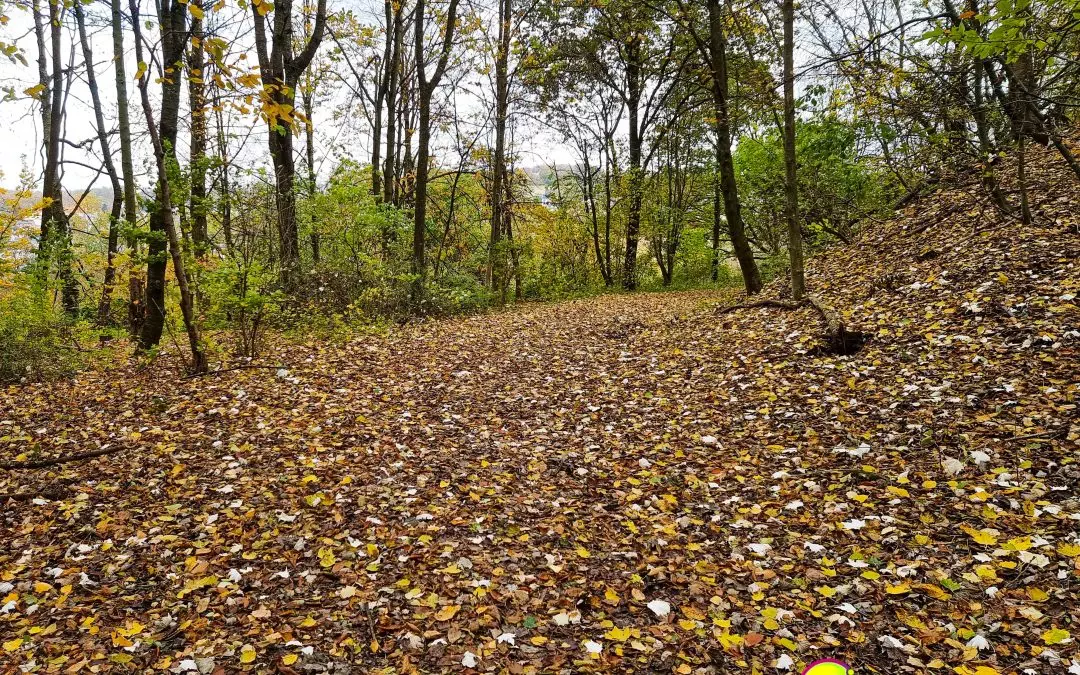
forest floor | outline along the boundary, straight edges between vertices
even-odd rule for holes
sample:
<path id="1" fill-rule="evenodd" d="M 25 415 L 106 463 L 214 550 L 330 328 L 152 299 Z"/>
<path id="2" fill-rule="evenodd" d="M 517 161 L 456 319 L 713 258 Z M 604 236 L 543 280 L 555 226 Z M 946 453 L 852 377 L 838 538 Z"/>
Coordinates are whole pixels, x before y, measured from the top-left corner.
<path id="1" fill-rule="evenodd" d="M 1075 183 L 1045 155 L 1031 161 L 1038 223 L 1027 228 L 980 209 L 977 185 L 957 186 L 911 205 L 894 220 L 865 228 L 854 242 L 814 258 L 807 274 L 813 289 L 871 339 L 857 355 L 831 356 L 816 349 L 821 325 L 813 309 L 747 309 L 719 315 L 715 307 L 740 302 L 736 291 L 612 296 L 418 324 L 341 344 L 278 343 L 262 361 L 287 367 L 230 371 L 187 381 L 127 368 L 0 390 L 0 624 L 0 671 L 308 672 L 782 672 L 824 657 L 842 658 L 861 672 L 1080 673 L 1080 478 L 1077 405 L 1080 346 L 1080 240 Z M 115 453 L 31 470 L 15 463 L 102 449 Z"/>

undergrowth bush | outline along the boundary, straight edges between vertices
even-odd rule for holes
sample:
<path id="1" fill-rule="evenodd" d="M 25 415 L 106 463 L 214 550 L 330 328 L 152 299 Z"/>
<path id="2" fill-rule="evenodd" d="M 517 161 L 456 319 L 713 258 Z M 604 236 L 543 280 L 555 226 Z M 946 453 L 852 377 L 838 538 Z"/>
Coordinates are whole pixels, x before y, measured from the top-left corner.
<path id="1" fill-rule="evenodd" d="M 73 371 L 80 366 L 79 351 L 67 342 L 74 330 L 65 323 L 61 312 L 50 303 L 48 294 L 16 285 L 0 291 L 0 382 L 15 382 L 23 379 L 34 380 L 58 377 Z"/>

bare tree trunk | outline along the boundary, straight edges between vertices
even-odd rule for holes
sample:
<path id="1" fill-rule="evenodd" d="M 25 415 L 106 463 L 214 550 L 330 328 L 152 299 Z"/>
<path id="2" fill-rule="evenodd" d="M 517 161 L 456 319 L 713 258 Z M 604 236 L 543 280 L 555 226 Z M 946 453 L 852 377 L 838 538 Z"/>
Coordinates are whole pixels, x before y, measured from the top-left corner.
<path id="1" fill-rule="evenodd" d="M 522 287 L 518 251 L 514 243 L 513 218 L 514 210 L 513 185 L 514 167 L 510 164 L 505 182 L 506 198 L 505 204 L 504 223 L 507 245 L 509 249 L 511 261 L 511 270 L 514 280 L 515 289 L 514 296 L 516 301 L 520 301 L 522 297 Z M 502 291 L 504 299 L 506 294 L 505 283 Z"/>
<path id="2" fill-rule="evenodd" d="M 595 176 L 599 169 L 595 171 L 591 167 L 586 151 L 583 155 L 583 169 L 581 177 L 583 196 L 590 218 L 594 252 L 605 286 L 610 287 L 613 283 L 612 273 L 609 262 L 603 255 L 600 242 L 600 227 L 598 209 L 595 191 Z"/>
<path id="3" fill-rule="evenodd" d="M 719 281 L 720 257 L 720 240 L 722 217 L 721 213 L 722 205 L 722 197 L 719 177 L 719 173 L 714 170 L 712 183 L 713 185 L 713 203 L 712 236 L 713 247 L 711 263 L 711 280 L 715 283 Z"/>
<path id="4" fill-rule="evenodd" d="M 502 254 L 499 248 L 504 228 L 502 221 L 505 207 L 503 196 L 503 187 L 505 180 L 506 150 L 505 143 L 509 93 L 508 65 L 512 14 L 512 0 L 499 0 L 499 16 L 498 41 L 495 66 L 496 73 L 495 134 L 495 146 L 492 164 L 492 176 L 489 260 L 489 286 L 497 292 L 496 286 L 502 278 Z"/>
<path id="5" fill-rule="evenodd" d="M 318 0 L 314 26 L 300 53 L 293 56 L 292 0 L 279 0 L 272 8 L 273 16 L 269 42 L 267 38 L 267 12 L 260 10 L 260 4 L 252 2 L 251 9 L 255 24 L 255 41 L 263 87 L 272 103 L 277 105 L 280 110 L 292 110 L 295 104 L 295 90 L 300 77 L 309 66 L 321 42 L 326 23 L 326 0 Z M 275 115 L 267 119 L 269 132 L 268 145 L 274 167 L 277 220 L 281 259 L 281 278 L 283 286 L 290 288 L 296 284 L 300 270 L 299 239 L 296 215 L 295 168 L 291 120 Z"/>
<path id="6" fill-rule="evenodd" d="M 121 156 L 121 170 L 123 182 L 124 219 L 127 230 L 128 247 L 134 255 L 137 251 L 137 240 L 134 235 L 138 217 L 138 213 L 128 104 L 127 79 L 124 61 L 123 28 L 123 20 L 120 0 L 110 0 L 113 51 Z M 129 274 L 128 325 L 129 334 L 133 337 L 138 336 L 141 329 L 145 308 L 144 297 L 144 286 L 135 266 L 131 264 Z"/>
<path id="7" fill-rule="evenodd" d="M 67 214 L 64 207 L 61 180 L 61 139 L 65 113 L 63 77 L 61 19 L 64 6 L 59 2 L 50 2 L 48 11 L 49 45 L 46 45 L 41 13 L 36 2 L 33 8 L 35 34 L 39 53 L 38 58 L 39 79 L 45 158 L 42 193 L 47 202 L 41 213 L 41 235 L 38 252 L 39 263 L 43 276 L 47 279 L 50 266 L 55 261 L 61 283 L 62 306 L 67 314 L 73 316 L 78 312 L 78 289 L 72 270 L 70 228 Z"/>
<path id="8" fill-rule="evenodd" d="M 393 43 L 389 67 L 386 100 L 387 112 L 385 142 L 385 154 L 383 178 L 384 203 L 395 204 L 397 199 L 397 170 L 399 166 L 398 153 L 398 113 L 399 82 L 402 65 L 402 47 L 404 39 L 404 1 L 395 4 L 393 9 L 392 28 L 388 25 L 387 30 L 392 32 Z"/>
<path id="9" fill-rule="evenodd" d="M 231 254 L 235 249 L 232 230 L 232 212 L 230 180 L 230 161 L 224 123 L 224 116 L 219 102 L 220 98 L 215 87 L 214 100 L 214 105 L 216 125 L 217 147 L 220 162 L 221 180 L 221 225 L 227 251 Z"/>
<path id="10" fill-rule="evenodd" d="M 713 98 L 715 107 L 715 128 L 717 137 L 716 158 L 718 167 L 727 223 L 734 251 L 740 265 L 747 294 L 753 295 L 762 289 L 761 277 L 750 245 L 745 234 L 745 227 L 742 217 L 731 149 L 730 119 L 728 101 L 728 67 L 726 51 L 726 38 L 724 32 L 719 0 L 708 0 L 708 8 L 710 28 L 710 60 Z"/>
<path id="11" fill-rule="evenodd" d="M 153 111 L 148 92 L 149 73 L 142 73 L 139 82 L 142 105 L 156 159 L 159 203 L 159 213 L 162 219 L 161 225 L 165 233 L 174 268 L 174 272 L 181 295 L 181 310 L 192 356 L 191 369 L 194 374 L 206 372 L 207 362 L 194 314 L 194 296 L 189 286 L 173 216 L 167 166 L 168 155 L 161 136 L 155 127 Z M 138 63 L 143 63 L 141 29 L 139 24 L 137 0 L 129 0 L 135 36 Z M 173 27 L 183 27 L 186 8 L 177 1 L 171 8 L 166 4 L 161 5 L 162 16 L 168 11 Z M 180 49 L 173 64 L 182 57 L 183 40 L 178 36 L 174 36 L 173 48 L 179 43 Z M 179 87 L 179 77 L 174 85 Z M 161 114 L 166 114 L 164 105 Z M 162 31 L 167 30 L 163 24 Z"/>
<path id="12" fill-rule="evenodd" d="M 385 0 L 384 5 L 385 37 L 385 43 L 380 75 L 375 85 L 374 110 L 374 116 L 372 128 L 371 173 L 371 192 L 377 203 L 383 199 L 381 150 L 384 102 L 387 97 L 390 83 L 391 73 L 395 67 L 392 60 L 393 55 L 394 37 L 393 28 L 394 6 L 393 0 Z"/>
<path id="13" fill-rule="evenodd" d="M 641 214 L 643 183 L 643 172 L 641 164 L 642 148 L 642 137 L 639 118 L 641 97 L 641 74 L 642 66 L 640 62 L 641 48 L 637 38 L 633 38 L 627 46 L 626 78 L 627 82 L 627 101 L 629 125 L 630 202 L 628 210 L 622 286 L 627 290 L 635 290 L 637 286 L 637 253 Z"/>
<path id="14" fill-rule="evenodd" d="M 314 152 L 313 91 L 309 87 L 302 95 L 307 122 L 305 126 L 306 142 L 305 146 L 308 175 L 307 185 L 309 199 L 313 201 L 317 193 L 317 184 L 314 163 Z M 321 260 L 320 243 L 320 234 L 318 230 L 318 215 L 317 210 L 312 203 L 310 221 L 311 232 L 309 236 L 312 253 L 312 260 L 313 266 L 319 266 Z"/>
<path id="15" fill-rule="evenodd" d="M 450 0 L 437 65 L 429 80 L 426 72 L 424 47 L 425 43 L 425 0 L 417 0 L 415 11 L 415 46 L 419 115 L 414 218 L 412 270 L 417 277 L 413 292 L 414 301 L 419 300 L 426 271 L 425 250 L 427 191 L 430 159 L 431 115 L 431 103 L 432 97 L 445 71 L 453 42 L 458 4 L 458 0 Z"/>
<path id="16" fill-rule="evenodd" d="M 107 325 L 111 319 L 111 295 L 116 273 L 115 262 L 118 243 L 118 233 L 123 205 L 123 197 L 120 179 L 114 164 L 106 130 L 100 96 L 94 68 L 93 54 L 87 34 L 82 3 L 77 1 L 73 6 L 92 104 L 98 141 L 113 194 L 110 214 L 107 247 L 106 267 L 101 298 L 99 303 L 97 321 L 101 325 Z"/>
<path id="17" fill-rule="evenodd" d="M 205 258 L 210 248 L 210 244 L 207 221 L 206 166 L 207 124 L 207 105 L 205 91 L 205 56 L 203 44 L 203 20 L 193 15 L 191 23 L 191 44 L 188 63 L 189 104 L 191 113 L 190 136 L 190 198 L 191 236 L 195 257 L 201 260 Z M 199 0 L 190 0 L 192 7 L 200 7 Z"/>
<path id="18" fill-rule="evenodd" d="M 172 77 L 164 78 L 161 83 L 162 92 L 159 124 L 154 130 L 165 156 L 162 161 L 166 164 L 175 155 L 182 80 L 181 68 L 186 38 L 186 6 L 177 0 L 162 0 L 158 9 L 163 67 L 173 69 Z M 165 296 L 168 236 L 167 227 L 173 220 L 173 206 L 167 184 L 158 179 L 155 192 L 155 210 L 150 214 L 146 286 L 146 316 L 139 338 L 140 349 L 150 349 L 158 344 L 164 331 L 166 317 Z M 144 87 L 150 73 L 145 71 L 139 79 L 140 91 Z M 137 0 L 131 0 L 133 15 L 138 9 Z M 142 51 L 142 45 L 137 43 L 137 53 Z M 139 28 L 136 40 L 142 35 Z M 139 63 L 145 63 L 140 57 Z"/>
<path id="19" fill-rule="evenodd" d="M 798 214 L 798 187 L 797 182 L 795 108 L 794 91 L 794 0 L 783 0 L 783 14 L 784 36 L 783 50 L 784 86 L 784 136 L 785 192 L 785 216 L 787 223 L 792 295 L 795 300 L 801 300 L 805 292 L 805 286 L 802 238 Z"/>

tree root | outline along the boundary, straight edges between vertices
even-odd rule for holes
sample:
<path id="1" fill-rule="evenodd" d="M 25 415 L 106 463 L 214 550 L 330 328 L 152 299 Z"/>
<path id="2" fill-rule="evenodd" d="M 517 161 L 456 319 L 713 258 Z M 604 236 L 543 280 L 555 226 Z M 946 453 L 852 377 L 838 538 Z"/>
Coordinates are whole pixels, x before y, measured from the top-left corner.
<path id="1" fill-rule="evenodd" d="M 828 354 L 849 355 L 857 353 L 864 345 L 868 338 L 863 332 L 847 330 L 839 313 L 814 295 L 808 294 L 803 301 L 765 300 L 718 309 L 716 314 L 723 315 L 740 309 L 773 308 L 793 310 L 809 305 L 815 309 L 821 317 L 825 325 L 824 344 L 823 350 Z"/>
<path id="2" fill-rule="evenodd" d="M 745 309 L 768 308 L 776 308 L 790 310 L 798 309 L 803 306 L 805 302 L 788 301 L 767 299 L 756 302 L 736 305 L 717 309 L 717 315 L 723 315 L 738 310 Z"/>

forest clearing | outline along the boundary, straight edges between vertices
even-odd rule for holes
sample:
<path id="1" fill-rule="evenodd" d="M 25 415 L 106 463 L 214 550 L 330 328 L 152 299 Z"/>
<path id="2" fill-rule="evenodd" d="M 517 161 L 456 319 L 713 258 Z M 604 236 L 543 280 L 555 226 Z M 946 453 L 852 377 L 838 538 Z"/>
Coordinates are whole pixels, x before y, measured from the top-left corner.
<path id="1" fill-rule="evenodd" d="M 1080 675 L 1080 0 L 0 0 L 0 673 L 331 674 Z"/>
<path id="2" fill-rule="evenodd" d="M 794 672 L 819 657 L 841 658 L 860 672 L 1077 672 L 1080 469 L 1077 465 L 1078 252 L 1077 201 L 1059 188 L 1072 178 L 1041 151 L 1032 166 L 1037 224 L 991 219 L 969 206 L 978 184 L 950 186 L 808 262 L 816 290 L 869 338 L 857 353 L 843 357 L 820 350 L 821 320 L 811 308 L 719 310 L 742 301 L 734 290 L 616 295 L 417 323 L 339 343 L 277 342 L 254 367 L 184 379 L 137 368 L 84 373 L 68 381 L 12 387 L 0 393 L 0 525 L 7 545 L 0 552 L 2 662 L 10 670 L 232 672 L 245 667 L 282 672 Z M 27 469 L 20 464 L 105 449 L 92 459 Z"/>

